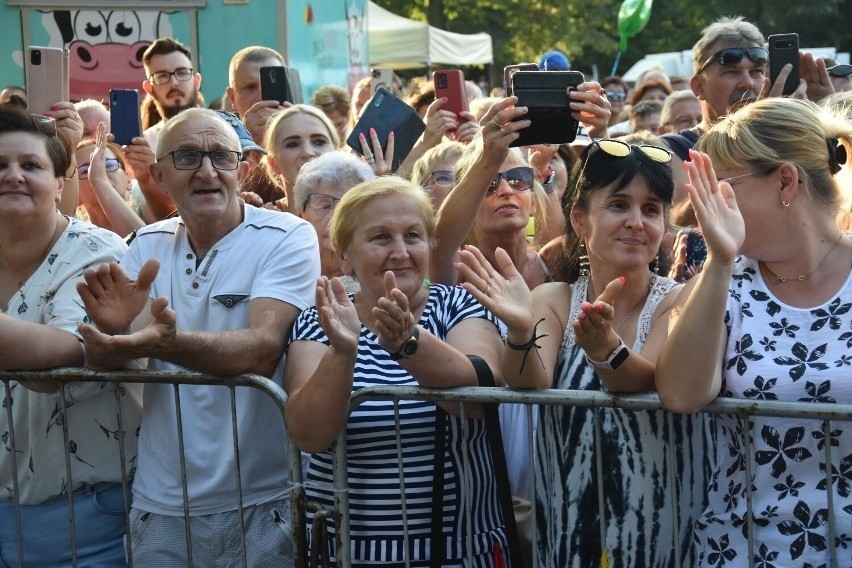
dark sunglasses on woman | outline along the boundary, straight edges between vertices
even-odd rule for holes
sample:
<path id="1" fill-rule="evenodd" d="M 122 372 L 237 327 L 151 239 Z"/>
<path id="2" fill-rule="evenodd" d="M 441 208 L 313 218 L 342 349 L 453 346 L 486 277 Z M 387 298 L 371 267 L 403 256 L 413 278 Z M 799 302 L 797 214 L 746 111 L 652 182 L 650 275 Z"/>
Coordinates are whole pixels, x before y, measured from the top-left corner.
<path id="1" fill-rule="evenodd" d="M 516 167 L 496 174 L 486 190 L 486 196 L 493 195 L 497 190 L 500 184 L 500 179 L 505 179 L 507 183 L 512 190 L 517 192 L 526 191 L 532 187 L 535 177 L 533 168 L 529 167 Z"/>

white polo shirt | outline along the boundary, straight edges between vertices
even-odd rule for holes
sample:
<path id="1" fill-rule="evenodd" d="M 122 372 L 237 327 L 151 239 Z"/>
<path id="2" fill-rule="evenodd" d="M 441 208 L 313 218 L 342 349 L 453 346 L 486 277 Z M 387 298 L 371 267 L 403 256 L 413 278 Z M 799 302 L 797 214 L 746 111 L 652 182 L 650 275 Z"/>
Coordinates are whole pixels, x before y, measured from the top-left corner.
<path id="1" fill-rule="evenodd" d="M 311 225 L 293 215 L 247 206 L 243 202 L 244 221 L 215 245 L 198 265 L 182 220 L 174 217 L 139 230 L 121 264 L 130 277 L 135 279 L 144 262 L 155 257 L 162 263 L 151 292 L 152 298 L 165 296 L 176 313 L 178 329 L 213 332 L 248 328 L 249 302 L 256 298 L 274 298 L 302 309 L 313 305 L 316 280 L 320 274 L 319 252 L 316 234 Z M 229 388 L 221 386 L 183 386 L 180 391 L 188 492 L 193 516 L 238 509 Z M 163 515 L 183 515 L 183 508 L 174 389 L 171 385 L 145 385 L 143 422 L 140 434 L 138 467 L 133 487 L 134 507 Z M 288 468 L 282 416 L 269 397 L 254 388 L 236 388 L 241 473 L 244 505 L 252 505 L 281 494 L 287 489 Z M 160 370 L 183 370 L 179 366 L 151 358 L 148 368 Z M 283 356 L 272 379 L 280 386 L 284 361 Z"/>

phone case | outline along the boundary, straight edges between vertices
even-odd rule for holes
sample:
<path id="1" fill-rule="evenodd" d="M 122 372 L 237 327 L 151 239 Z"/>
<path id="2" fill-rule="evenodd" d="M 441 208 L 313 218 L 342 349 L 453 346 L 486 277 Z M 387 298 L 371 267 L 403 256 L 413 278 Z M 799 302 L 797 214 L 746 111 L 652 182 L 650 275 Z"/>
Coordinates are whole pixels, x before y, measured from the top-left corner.
<path id="1" fill-rule="evenodd" d="M 140 112 L 139 92 L 134 89 L 111 89 L 110 94 L 110 110 L 111 132 L 113 134 L 115 143 L 123 146 L 131 143 L 132 138 L 142 136 Z"/>
<path id="2" fill-rule="evenodd" d="M 68 75 L 70 52 L 66 49 L 35 46 L 27 47 L 26 73 L 26 81 L 29 113 L 43 115 L 49 112 L 52 104 L 70 100 Z"/>
<path id="3" fill-rule="evenodd" d="M 414 109 L 384 88 L 380 88 L 370 101 L 347 139 L 347 144 L 359 154 L 363 154 L 363 150 L 358 136 L 363 133 L 369 142 L 371 139 L 369 131 L 372 127 L 377 133 L 383 152 L 387 147 L 389 132 L 394 131 L 394 153 L 392 167 L 392 171 L 396 171 L 401 163 L 410 152 L 425 129 L 425 125 Z"/>
<path id="4" fill-rule="evenodd" d="M 373 95 L 381 88 L 388 90 L 390 90 L 393 83 L 393 70 L 389 68 L 371 68 L 371 91 Z"/>
<path id="5" fill-rule="evenodd" d="M 279 103 L 288 102 L 295 104 L 299 104 L 303 103 L 301 84 L 298 70 L 291 67 L 275 66 L 273 67 L 261 67 L 259 71 L 261 82 L 261 96 L 263 100 L 277 100 Z"/>
<path id="6" fill-rule="evenodd" d="M 468 111 L 468 103 L 464 75 L 461 70 L 440 70 L 434 72 L 433 77 L 436 98 L 447 97 L 447 102 L 442 108 L 442 110 L 449 110 L 457 115 L 463 111 Z"/>
<path id="7" fill-rule="evenodd" d="M 584 80 L 583 74 L 576 71 L 517 71 L 510 76 L 514 95 L 518 97 L 517 106 L 524 106 L 529 109 L 527 114 L 519 119 L 530 119 L 530 126 L 519 131 L 520 137 L 510 146 L 525 146 L 533 144 L 550 144 L 571 143 L 576 137 L 579 124 L 571 115 L 568 94 L 569 89 L 576 89 Z"/>
<path id="8" fill-rule="evenodd" d="M 514 73 L 520 71 L 538 71 L 539 69 L 537 64 L 533 63 L 518 63 L 520 64 L 515 64 L 504 67 L 504 88 L 507 97 L 509 96 L 513 96 L 511 78 Z"/>
<path id="9" fill-rule="evenodd" d="M 777 77 L 784 65 L 788 63 L 792 64 L 793 68 L 791 73 L 786 80 L 782 94 L 786 96 L 792 94 L 799 85 L 799 41 L 798 34 L 794 33 L 780 34 L 770 35 L 768 39 L 769 53 L 770 78 L 771 84 L 774 84 Z"/>

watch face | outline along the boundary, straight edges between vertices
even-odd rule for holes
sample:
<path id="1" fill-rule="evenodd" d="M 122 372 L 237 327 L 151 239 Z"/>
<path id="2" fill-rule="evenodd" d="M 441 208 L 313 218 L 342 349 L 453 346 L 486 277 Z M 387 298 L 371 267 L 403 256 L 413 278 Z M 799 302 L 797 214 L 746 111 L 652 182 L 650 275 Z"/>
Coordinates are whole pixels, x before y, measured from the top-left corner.
<path id="1" fill-rule="evenodd" d="M 405 357 L 410 357 L 414 355 L 417 351 L 418 343 L 416 338 L 409 338 L 403 345 L 400 351 L 400 356 Z"/>
<path id="2" fill-rule="evenodd" d="M 610 368 L 613 370 L 617 369 L 629 356 L 629 351 L 626 347 L 622 346 L 618 353 L 613 357 L 610 364 Z"/>

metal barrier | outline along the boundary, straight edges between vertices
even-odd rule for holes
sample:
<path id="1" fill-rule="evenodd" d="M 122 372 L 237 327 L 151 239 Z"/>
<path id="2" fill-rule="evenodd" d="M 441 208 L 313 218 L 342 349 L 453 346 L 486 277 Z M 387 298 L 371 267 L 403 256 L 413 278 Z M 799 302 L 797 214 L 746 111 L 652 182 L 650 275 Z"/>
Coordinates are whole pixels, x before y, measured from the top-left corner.
<path id="1" fill-rule="evenodd" d="M 270 397 L 279 410 L 283 421 L 287 396 L 279 386 L 269 379 L 256 375 L 246 374 L 233 377 L 220 377 L 189 372 L 141 371 L 124 371 L 97 373 L 89 370 L 69 368 L 45 371 L 3 371 L 0 376 L 5 388 L 5 400 L 11 400 L 10 381 L 44 381 L 113 383 L 118 428 L 119 454 L 125 499 L 124 505 L 125 525 L 129 534 L 129 483 L 125 457 L 125 432 L 122 422 L 122 411 L 119 402 L 119 383 L 145 383 L 170 384 L 174 385 L 183 497 L 183 509 L 189 565 L 193 565 L 189 513 L 190 503 L 186 481 L 183 427 L 180 411 L 179 385 L 211 385 L 228 387 L 230 391 L 232 432 L 235 461 L 235 489 L 237 496 L 240 531 L 241 556 L 243 565 L 247 565 L 245 534 L 243 523 L 243 503 L 236 415 L 236 387 L 255 388 Z M 288 436 L 286 440 L 290 469 L 290 497 L 293 514 L 294 548 L 297 566 L 307 566 L 307 545 L 304 515 L 299 513 L 304 497 L 301 482 L 301 469 L 300 452 Z M 59 409 L 65 446 L 65 470 L 69 487 L 73 487 L 66 415 L 67 405 L 64 389 L 59 389 Z M 4 441 L 12 459 L 14 495 L 18 495 L 17 454 L 11 405 L 4 402 L 9 429 L 9 439 Z M 69 533 L 73 566 L 77 565 L 77 545 L 72 491 L 68 491 L 69 519 Z M 15 519 L 18 559 L 23 560 L 23 547 L 21 535 L 21 506 L 15 501 Z M 128 545 L 128 565 L 132 568 L 133 562 L 131 547 Z"/>
<path id="2" fill-rule="evenodd" d="M 478 403 L 500 402 L 504 403 L 570 406 L 600 409 L 647 410 L 665 410 L 656 395 L 614 395 L 599 391 L 537 390 L 516 390 L 500 388 L 468 387 L 441 390 L 419 387 L 390 386 L 386 387 L 371 387 L 360 390 L 351 396 L 351 409 L 368 400 L 389 400 L 394 402 L 397 433 L 399 433 L 399 402 L 403 400 L 421 400 Z M 756 416 L 823 420 L 823 432 L 831 432 L 831 420 L 852 421 L 852 404 L 832 404 L 793 402 L 759 401 L 726 398 L 719 398 L 701 411 L 707 413 L 735 415 L 743 419 Z M 334 510 L 323 510 L 314 504 L 314 508 L 323 518 L 331 516 L 336 520 L 335 545 L 338 566 L 351 566 L 350 523 L 348 509 L 346 434 L 345 429 L 339 436 L 334 449 Z M 837 527 L 832 506 L 832 467 L 826 467 L 825 478 L 828 503 L 828 552 L 832 567 L 839 567 L 835 545 Z M 752 486 L 747 482 L 747 527 L 749 566 L 754 566 L 754 531 L 752 513 Z M 678 531 L 676 527 L 673 542 L 676 566 L 680 566 Z M 743 441 L 745 454 L 751 456 L 750 437 L 745 435 Z M 831 443 L 825 443 L 824 448 L 826 463 L 831 463 Z M 751 478 L 751 457 L 746 462 L 746 477 Z M 600 429 L 595 429 L 596 447 L 600 448 Z M 535 498 L 532 502 L 533 531 L 535 534 Z M 532 439 L 530 439 L 530 464 L 532 464 Z M 470 524 L 470 507 L 466 507 L 468 522 Z M 597 469 L 600 483 L 601 465 L 599 461 Z M 404 487 L 402 487 L 403 511 L 405 507 Z M 468 550 L 468 561 L 472 562 L 470 544 Z M 670 468 L 674 467 L 673 460 L 669 460 Z M 676 508 L 677 498 L 671 501 Z M 538 563 L 534 554 L 534 567 Z M 406 558 L 406 565 L 410 565 L 410 559 Z M 465 483 L 471 483 L 466 475 Z M 673 445 L 671 437 L 667 444 Z M 679 518 L 675 509 L 674 518 Z"/>

